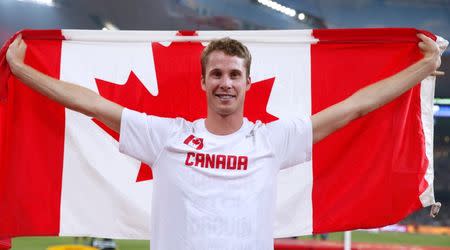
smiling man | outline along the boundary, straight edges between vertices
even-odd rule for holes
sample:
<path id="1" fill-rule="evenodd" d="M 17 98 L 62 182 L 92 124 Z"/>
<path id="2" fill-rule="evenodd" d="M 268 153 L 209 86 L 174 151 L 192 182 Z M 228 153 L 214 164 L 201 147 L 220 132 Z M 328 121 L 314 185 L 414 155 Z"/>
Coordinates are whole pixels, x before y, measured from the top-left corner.
<path id="1" fill-rule="evenodd" d="M 243 121 L 243 108 L 245 97 L 245 93 L 250 89 L 251 83 L 250 75 L 251 55 L 246 47 L 234 40 L 228 39 L 224 39 L 219 42 L 212 42 L 209 46 L 205 48 L 201 56 L 202 72 L 201 84 L 202 88 L 206 93 L 208 109 L 208 114 L 205 122 L 212 133 L 225 135 L 234 132 L 236 127 L 240 127 Z M 215 122 L 217 119 L 220 123 Z"/>
<path id="2" fill-rule="evenodd" d="M 96 118 L 120 134 L 120 151 L 152 166 L 154 177 L 151 232 L 152 236 L 151 249 L 161 250 L 180 249 L 273 249 L 273 231 L 275 211 L 276 177 L 280 169 L 291 167 L 311 159 L 312 143 L 319 141 L 343 126 L 391 101 L 434 72 L 440 65 L 440 52 L 436 42 L 419 33 L 421 41 L 418 45 L 423 53 L 423 58 L 395 75 L 361 89 L 348 98 L 310 117 L 295 117 L 264 124 L 260 122 L 252 123 L 243 116 L 245 96 L 251 85 L 250 73 L 251 57 L 247 48 L 238 41 L 226 38 L 211 42 L 202 53 L 202 69 L 201 88 L 206 92 L 207 118 L 189 122 L 181 118 L 171 119 L 147 115 L 130 110 L 110 101 L 83 87 L 54 79 L 37 71 L 24 63 L 26 43 L 19 37 L 12 43 L 7 53 L 7 59 L 13 73 L 28 86 L 71 109 Z"/>

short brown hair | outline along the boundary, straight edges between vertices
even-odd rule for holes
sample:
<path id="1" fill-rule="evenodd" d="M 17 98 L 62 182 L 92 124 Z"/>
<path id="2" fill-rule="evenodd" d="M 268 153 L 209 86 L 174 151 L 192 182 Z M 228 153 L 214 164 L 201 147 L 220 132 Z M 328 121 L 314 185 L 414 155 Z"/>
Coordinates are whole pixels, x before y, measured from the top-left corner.
<path id="1" fill-rule="evenodd" d="M 249 76 L 250 72 L 251 59 L 251 55 L 247 47 L 240 42 L 234 39 L 228 38 L 222 38 L 220 39 L 211 41 L 207 47 L 203 51 L 201 55 L 201 60 L 202 76 L 205 77 L 206 70 L 206 66 L 208 62 L 208 58 L 211 53 L 215 51 L 221 51 L 230 56 L 236 56 L 244 59 L 244 62 L 246 70 L 247 77 Z"/>

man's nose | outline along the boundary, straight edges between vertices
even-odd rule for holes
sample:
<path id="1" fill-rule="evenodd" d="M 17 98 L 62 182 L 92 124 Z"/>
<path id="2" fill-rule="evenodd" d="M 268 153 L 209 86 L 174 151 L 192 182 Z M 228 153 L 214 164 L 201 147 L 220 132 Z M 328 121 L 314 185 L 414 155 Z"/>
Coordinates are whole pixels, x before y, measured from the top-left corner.
<path id="1" fill-rule="evenodd" d="M 220 87 L 224 89 L 230 89 L 232 86 L 232 81 L 229 77 L 225 77 L 221 83 L 221 86 Z"/>

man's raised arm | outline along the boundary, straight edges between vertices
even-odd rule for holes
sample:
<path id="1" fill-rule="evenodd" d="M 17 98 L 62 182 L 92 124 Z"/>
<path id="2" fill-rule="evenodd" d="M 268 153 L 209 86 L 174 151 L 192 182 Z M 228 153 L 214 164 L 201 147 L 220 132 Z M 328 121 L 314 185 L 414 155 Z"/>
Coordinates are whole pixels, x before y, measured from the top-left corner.
<path id="1" fill-rule="evenodd" d="M 9 47 L 6 56 L 8 62 L 12 73 L 26 85 L 53 100 L 72 110 L 76 111 L 95 118 L 99 120 L 116 132 L 120 132 L 120 123 L 123 107 L 102 97 L 96 93 L 86 88 L 70 83 L 58 80 L 48 76 L 32 68 L 24 63 L 26 48 L 26 44 L 19 35 Z"/>
<path id="2" fill-rule="evenodd" d="M 361 89 L 346 99 L 317 113 L 312 116 L 313 138 L 313 143 L 317 142 L 321 140 L 338 129 L 346 125 L 351 121 L 365 115 L 370 112 L 388 103 L 416 85 L 419 82 L 431 74 L 440 74 L 435 71 L 441 64 L 439 47 L 432 39 L 422 34 L 417 35 L 422 40 L 418 45 L 424 56 L 422 59 L 405 69 L 394 75 Z"/>

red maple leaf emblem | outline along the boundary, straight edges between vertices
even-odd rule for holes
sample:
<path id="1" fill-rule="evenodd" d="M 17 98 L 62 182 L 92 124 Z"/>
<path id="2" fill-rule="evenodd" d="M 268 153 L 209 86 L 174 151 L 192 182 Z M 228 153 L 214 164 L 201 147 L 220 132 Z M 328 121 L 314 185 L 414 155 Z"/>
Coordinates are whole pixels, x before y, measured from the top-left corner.
<path id="1" fill-rule="evenodd" d="M 206 117 L 206 99 L 204 91 L 200 87 L 201 72 L 200 61 L 200 56 L 204 47 L 199 43 L 173 43 L 168 48 L 158 43 L 152 44 L 156 75 L 158 82 L 158 95 L 154 96 L 147 90 L 135 74 L 131 71 L 125 85 L 119 85 L 96 78 L 96 82 L 100 95 L 127 108 L 157 116 L 168 117 L 182 117 L 190 121 Z M 259 82 L 253 83 L 252 87 L 246 96 L 244 114 L 250 121 L 260 120 L 264 122 L 269 122 L 278 119 L 265 111 L 268 100 L 273 84 L 275 78 L 271 78 Z M 140 168 L 136 181 L 138 182 L 152 179 L 152 175 L 151 168 L 142 162 Z M 119 135 L 97 120 L 93 119 L 97 124 L 118 141 Z"/>

